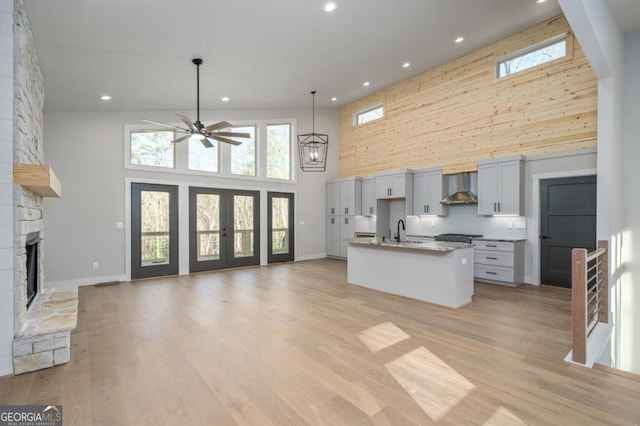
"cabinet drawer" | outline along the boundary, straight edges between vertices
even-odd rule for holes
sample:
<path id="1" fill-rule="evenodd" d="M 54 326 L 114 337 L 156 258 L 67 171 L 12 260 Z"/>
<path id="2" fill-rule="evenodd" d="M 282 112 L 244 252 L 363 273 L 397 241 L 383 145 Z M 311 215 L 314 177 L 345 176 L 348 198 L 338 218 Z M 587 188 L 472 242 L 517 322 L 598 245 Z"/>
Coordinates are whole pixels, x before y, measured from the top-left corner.
<path id="1" fill-rule="evenodd" d="M 490 250 L 510 252 L 514 252 L 514 243 L 510 242 L 488 241 L 478 240 L 473 240 L 473 245 L 474 243 L 477 250 Z"/>
<path id="2" fill-rule="evenodd" d="M 514 269 L 505 267 L 474 264 L 474 278 L 480 280 L 485 279 L 489 280 L 506 282 L 513 283 L 514 281 Z"/>
<path id="3" fill-rule="evenodd" d="M 514 256 L 513 252 L 509 252 L 493 251 L 476 249 L 474 252 L 475 262 L 477 264 L 490 265 L 510 267 L 514 267 Z"/>

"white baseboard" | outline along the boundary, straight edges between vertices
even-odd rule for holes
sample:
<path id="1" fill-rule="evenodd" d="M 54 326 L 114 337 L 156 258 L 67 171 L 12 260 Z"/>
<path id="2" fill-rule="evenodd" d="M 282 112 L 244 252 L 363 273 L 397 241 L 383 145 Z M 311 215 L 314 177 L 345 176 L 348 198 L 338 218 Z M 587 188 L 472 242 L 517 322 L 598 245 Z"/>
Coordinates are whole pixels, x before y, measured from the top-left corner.
<path id="1" fill-rule="evenodd" d="M 534 286 L 538 286 L 540 285 L 539 283 L 535 284 L 534 282 L 534 278 L 531 276 L 525 276 L 524 279 L 525 284 L 534 285 Z"/>
<path id="2" fill-rule="evenodd" d="M 98 284 L 102 283 L 127 281 L 126 276 L 124 275 L 113 276 L 91 277 L 68 280 L 54 281 L 49 281 L 44 283 L 44 288 L 60 287 L 75 286 L 85 286 Z"/>
<path id="3" fill-rule="evenodd" d="M 302 256 L 298 256 L 295 260 L 296 261 L 302 261 L 320 259 L 325 258 L 327 257 L 326 253 L 321 253 L 319 254 L 315 254 Z"/>

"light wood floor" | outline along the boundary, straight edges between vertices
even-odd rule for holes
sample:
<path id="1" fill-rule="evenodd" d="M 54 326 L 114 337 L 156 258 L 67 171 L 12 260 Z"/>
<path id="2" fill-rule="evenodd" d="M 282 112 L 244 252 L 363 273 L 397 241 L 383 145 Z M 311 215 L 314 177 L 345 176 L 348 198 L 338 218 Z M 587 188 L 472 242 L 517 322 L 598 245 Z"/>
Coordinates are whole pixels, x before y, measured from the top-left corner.
<path id="1" fill-rule="evenodd" d="M 0 378 L 0 404 L 62 404 L 66 425 L 189 424 L 299 425 L 312 424 L 338 425 L 519 424 L 640 424 L 640 380 L 609 372 L 567 364 L 562 360 L 570 348 L 569 291 L 562 289 L 526 286 L 514 289 L 476 283 L 473 305 L 454 310 L 346 285 L 346 263 L 332 259 L 321 260 L 149 280 L 102 287 L 81 287 L 78 327 L 72 334 L 71 362 L 65 365 L 15 377 Z"/>

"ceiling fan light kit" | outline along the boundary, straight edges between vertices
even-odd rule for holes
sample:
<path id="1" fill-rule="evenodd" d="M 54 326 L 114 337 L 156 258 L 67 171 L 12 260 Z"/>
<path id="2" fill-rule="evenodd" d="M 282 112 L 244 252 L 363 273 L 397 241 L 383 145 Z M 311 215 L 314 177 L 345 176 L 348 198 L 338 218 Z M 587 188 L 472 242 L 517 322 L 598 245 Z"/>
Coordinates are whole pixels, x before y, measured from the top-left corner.
<path id="1" fill-rule="evenodd" d="M 326 163 L 327 159 L 329 138 L 327 134 L 320 134 L 315 132 L 315 91 L 312 91 L 313 105 L 312 120 L 312 133 L 300 134 L 297 136 L 298 144 L 298 151 L 300 166 L 302 171 L 313 172 L 324 172 L 326 169 Z"/>
<path id="2" fill-rule="evenodd" d="M 243 143 L 229 138 L 250 138 L 250 133 L 230 132 L 221 132 L 220 130 L 233 127 L 230 123 L 223 121 L 206 126 L 200 121 L 199 67 L 204 61 L 200 58 L 193 58 L 192 63 L 196 65 L 197 77 L 197 110 L 196 121 L 191 122 L 189 118 L 185 116 L 176 114 L 187 127 L 186 128 L 165 123 L 149 120 L 141 120 L 145 122 L 172 128 L 177 132 L 184 133 L 187 135 L 176 138 L 172 143 L 178 143 L 191 138 L 200 140 L 205 148 L 213 147 L 216 141 L 227 143 L 233 145 L 240 145 Z"/>

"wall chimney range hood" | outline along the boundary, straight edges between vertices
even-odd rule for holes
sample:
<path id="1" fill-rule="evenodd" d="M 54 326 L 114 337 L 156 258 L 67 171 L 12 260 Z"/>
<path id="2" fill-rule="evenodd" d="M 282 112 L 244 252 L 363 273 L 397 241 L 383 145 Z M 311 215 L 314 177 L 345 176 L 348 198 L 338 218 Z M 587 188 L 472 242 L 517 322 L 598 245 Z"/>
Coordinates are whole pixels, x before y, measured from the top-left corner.
<path id="1" fill-rule="evenodd" d="M 446 205 L 467 204 L 477 204 L 477 196 L 470 191 L 470 187 L 471 174 L 467 172 L 463 173 L 459 173 L 455 175 L 457 186 L 456 192 L 448 196 L 441 200 L 441 203 Z"/>

